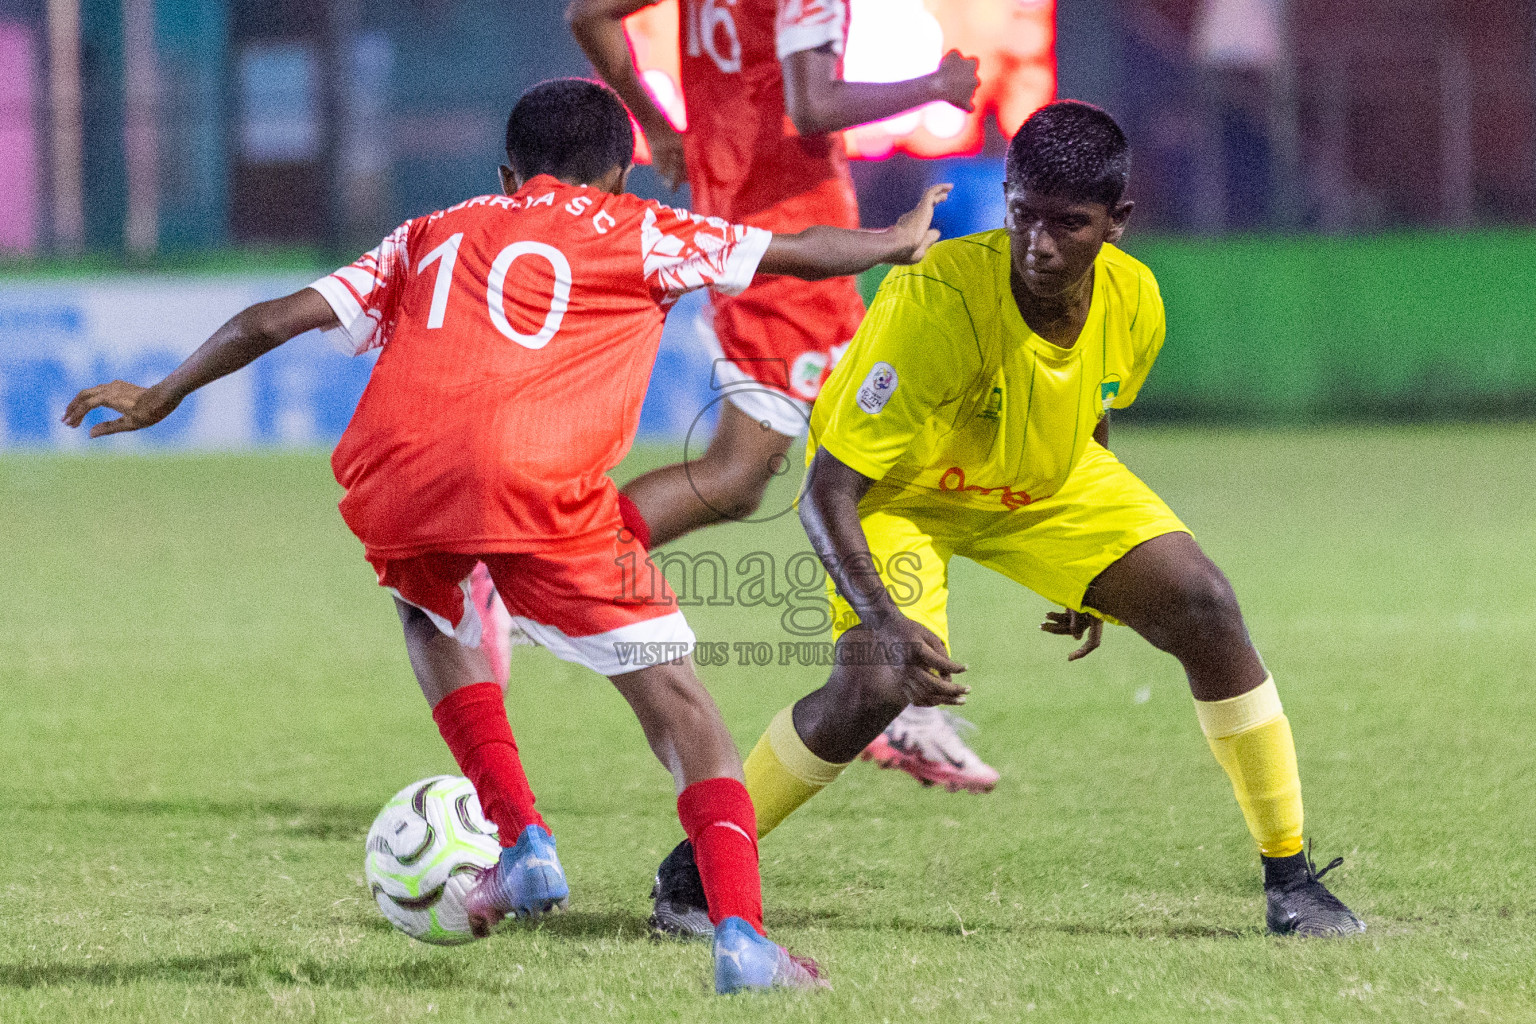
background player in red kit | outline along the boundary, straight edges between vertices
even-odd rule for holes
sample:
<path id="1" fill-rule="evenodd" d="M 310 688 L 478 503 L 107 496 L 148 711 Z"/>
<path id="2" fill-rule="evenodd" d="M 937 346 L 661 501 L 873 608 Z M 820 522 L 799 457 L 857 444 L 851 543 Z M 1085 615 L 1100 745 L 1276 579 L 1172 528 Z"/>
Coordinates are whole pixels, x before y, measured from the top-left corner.
<path id="1" fill-rule="evenodd" d="M 632 443 L 667 309 L 685 293 L 705 286 L 740 292 L 758 270 L 816 278 L 856 272 L 880 262 L 915 262 L 938 235 L 928 227 L 941 187 L 891 231 L 871 233 L 820 227 L 785 236 L 670 209 L 623 193 L 634 143 L 628 116 L 618 98 L 598 83 L 565 79 L 538 86 L 519 101 L 508 122 L 504 191 L 409 221 L 357 262 L 288 297 L 250 307 L 228 322 L 166 379 L 148 389 L 120 381 L 82 391 L 63 417 L 75 427 L 98 406 L 116 409 L 123 417 L 93 426 L 92 437 L 149 427 L 168 415 L 187 395 L 309 329 L 336 329 L 353 352 L 382 349 L 363 397 L 331 460 L 345 494 L 340 509 L 384 585 L 394 593 L 412 665 L 444 737 L 501 834 L 504 852 L 467 898 L 470 917 L 480 934 L 507 914 L 539 914 L 563 903 L 569 892 L 550 834 L 532 802 L 500 695 L 479 647 L 481 622 L 467 596 L 470 571 L 483 561 L 524 630 L 559 656 L 606 674 L 634 708 L 653 750 L 677 779 L 679 816 L 695 847 L 716 933 L 716 990 L 819 983 L 814 963 L 793 958 L 763 936 L 754 818 L 733 740 L 687 659 L 694 637 L 665 584 L 641 589 L 623 575 L 624 554 L 646 557 L 622 524 L 610 471 Z"/>
<path id="2" fill-rule="evenodd" d="M 978 85 L 977 62 L 951 50 L 931 75 L 892 83 L 845 82 L 840 75 L 849 22 L 849 0 L 680 0 L 681 74 L 689 128 L 679 135 L 643 87 L 623 30 L 623 19 L 658 0 L 573 0 L 568 12 L 575 35 L 598 71 L 624 98 L 645 132 L 657 170 L 675 187 L 687 176 L 695 211 L 780 232 L 819 223 L 858 227 L 858 208 L 840 131 L 940 100 L 969 111 Z M 826 375 L 861 323 L 865 310 L 852 277 L 811 283 L 784 277 L 761 277 L 740 296 L 712 295 L 707 338 L 715 351 L 715 377 L 726 392 L 715 437 L 701 459 L 647 473 L 623 487 L 627 523 L 651 546 L 660 545 L 703 525 L 752 515 L 791 443 L 807 429 L 810 408 Z M 954 717 L 942 708 L 908 708 L 865 753 L 884 766 L 901 768 L 925 783 L 981 792 L 992 789 L 999 776 L 957 736 Z"/>

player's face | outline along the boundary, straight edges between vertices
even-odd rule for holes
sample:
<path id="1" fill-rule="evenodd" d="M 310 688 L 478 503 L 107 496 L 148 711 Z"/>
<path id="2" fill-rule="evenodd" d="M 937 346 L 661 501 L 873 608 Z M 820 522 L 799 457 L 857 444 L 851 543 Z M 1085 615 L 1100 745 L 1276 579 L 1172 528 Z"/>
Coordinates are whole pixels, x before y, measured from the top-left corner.
<path id="1" fill-rule="evenodd" d="M 1034 191 L 1026 186 L 1006 188 L 1007 216 L 1006 224 L 1011 237 L 1012 260 L 1015 271 L 1032 294 L 1044 298 L 1070 292 L 1088 275 L 1103 243 L 1118 241 L 1133 205 L 1127 201 L 1114 208 L 1098 202 L 1073 200 Z"/>

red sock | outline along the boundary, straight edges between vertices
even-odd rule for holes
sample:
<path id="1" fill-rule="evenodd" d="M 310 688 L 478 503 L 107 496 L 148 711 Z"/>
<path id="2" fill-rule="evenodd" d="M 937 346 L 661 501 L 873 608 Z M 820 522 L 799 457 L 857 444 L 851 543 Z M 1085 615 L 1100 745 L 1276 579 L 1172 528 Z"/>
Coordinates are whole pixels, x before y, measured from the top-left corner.
<path id="1" fill-rule="evenodd" d="M 761 934 L 766 934 L 762 922 L 762 905 L 755 811 L 744 785 L 733 779 L 721 777 L 704 780 L 687 787 L 678 799 L 679 818 L 693 846 L 695 859 L 706 895 L 710 920 L 715 924 L 730 916 L 742 917 Z"/>
<path id="2" fill-rule="evenodd" d="M 547 827 L 535 806 L 535 798 L 524 772 L 506 713 L 503 693 L 495 682 L 482 682 L 454 690 L 433 709 L 433 716 L 458 765 L 474 786 L 485 816 L 497 825 L 501 846 L 512 847 L 525 827 L 534 824 Z"/>
<path id="3" fill-rule="evenodd" d="M 618 501 L 622 520 L 624 528 L 630 531 L 643 548 L 649 550 L 651 546 L 651 535 L 649 526 L 634 501 L 621 491 L 618 495 Z"/>

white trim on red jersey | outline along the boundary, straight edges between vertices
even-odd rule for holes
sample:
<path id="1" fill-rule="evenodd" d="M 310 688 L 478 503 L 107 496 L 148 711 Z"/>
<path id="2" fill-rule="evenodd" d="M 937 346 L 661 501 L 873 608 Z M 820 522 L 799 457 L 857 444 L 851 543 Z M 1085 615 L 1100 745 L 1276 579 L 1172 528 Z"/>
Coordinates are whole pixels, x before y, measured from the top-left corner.
<path id="1" fill-rule="evenodd" d="M 365 301 L 377 288 L 389 286 L 388 275 L 397 269 L 407 268 L 409 259 L 407 246 L 409 227 L 409 221 L 394 230 L 376 247 L 351 264 L 309 285 L 324 297 L 339 321 L 339 328 L 328 333 L 337 346 L 348 355 L 360 355 L 383 342 L 377 335 L 378 315 L 370 306 L 376 308 L 378 304 Z"/>
<path id="2" fill-rule="evenodd" d="M 643 271 L 647 280 L 668 306 L 689 292 L 710 286 L 725 295 L 738 295 L 749 286 L 773 235 L 764 229 L 731 224 L 725 221 L 667 207 L 655 207 L 646 211 L 641 228 Z M 718 235 L 699 229 L 686 241 L 676 231 L 668 231 L 664 216 L 713 228 Z"/>
<path id="3" fill-rule="evenodd" d="M 835 54 L 841 55 L 844 50 L 848 21 L 847 0 L 779 0 L 775 29 L 777 58 L 781 61 L 795 53 L 830 45 Z"/>

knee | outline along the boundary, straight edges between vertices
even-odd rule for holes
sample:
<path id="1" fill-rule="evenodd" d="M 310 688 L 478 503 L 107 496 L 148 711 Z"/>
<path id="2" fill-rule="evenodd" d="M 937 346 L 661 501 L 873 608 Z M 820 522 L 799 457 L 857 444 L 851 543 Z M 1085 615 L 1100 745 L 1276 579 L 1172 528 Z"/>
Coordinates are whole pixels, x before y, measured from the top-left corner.
<path id="1" fill-rule="evenodd" d="M 1232 585 L 1215 565 L 1208 565 L 1183 574 L 1169 593 L 1154 628 L 1159 636 L 1153 638 L 1157 646 L 1176 654 L 1194 645 L 1202 645 L 1245 633 L 1240 608 Z"/>
<path id="2" fill-rule="evenodd" d="M 746 480 L 738 488 L 727 493 L 724 506 L 721 510 L 728 519 L 735 521 L 748 519 L 758 511 L 763 498 L 764 488 L 755 482 Z"/>

